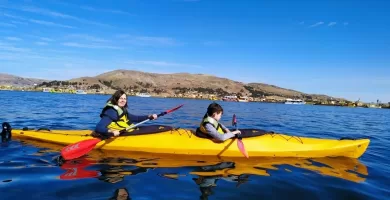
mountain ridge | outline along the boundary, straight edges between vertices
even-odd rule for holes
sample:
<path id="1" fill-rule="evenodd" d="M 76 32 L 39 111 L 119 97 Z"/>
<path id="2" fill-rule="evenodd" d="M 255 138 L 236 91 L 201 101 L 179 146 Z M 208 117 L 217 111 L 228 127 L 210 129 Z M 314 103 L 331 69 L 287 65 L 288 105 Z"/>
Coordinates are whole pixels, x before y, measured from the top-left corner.
<path id="1" fill-rule="evenodd" d="M 224 96 L 234 94 L 241 96 L 248 96 L 256 98 L 262 98 L 272 96 L 284 98 L 319 99 L 344 99 L 342 98 L 333 97 L 323 94 L 311 94 L 302 92 L 295 90 L 264 83 L 246 83 L 212 75 L 207 74 L 175 73 L 166 74 L 145 72 L 141 71 L 133 70 L 118 69 L 93 76 L 84 76 L 63 81 L 55 81 L 30 78 L 25 78 L 8 74 L 0 74 L 0 85 L 7 84 L 17 86 L 31 86 L 36 83 L 39 87 L 58 87 L 60 82 L 64 82 L 60 85 L 66 84 L 68 82 L 79 84 L 73 84 L 79 89 L 90 90 L 94 89 L 99 90 L 115 90 L 121 88 L 127 91 L 140 92 L 147 92 L 155 94 L 160 94 L 173 95 L 181 93 L 190 93 L 213 94 L 220 96 Z"/>

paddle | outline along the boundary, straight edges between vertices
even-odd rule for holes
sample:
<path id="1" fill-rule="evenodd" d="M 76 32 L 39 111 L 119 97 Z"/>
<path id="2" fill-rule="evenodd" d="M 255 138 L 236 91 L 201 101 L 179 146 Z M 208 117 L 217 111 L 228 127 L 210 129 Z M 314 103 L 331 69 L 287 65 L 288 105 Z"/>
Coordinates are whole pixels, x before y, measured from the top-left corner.
<path id="1" fill-rule="evenodd" d="M 65 147 L 61 150 L 61 155 L 65 160 L 69 160 L 77 158 L 82 156 L 86 154 L 94 148 L 97 144 L 98 143 L 102 141 L 102 139 L 96 138 L 92 138 L 94 139 L 89 139 L 77 142 L 78 143 L 71 144 Z M 156 116 L 160 117 L 177 110 L 177 109 L 181 108 L 184 104 L 182 104 L 172 109 L 162 112 Z M 151 120 L 152 119 L 148 119 L 126 128 L 126 130 L 122 130 L 121 133 L 122 133 L 130 129 L 132 129 L 142 124 Z"/>
<path id="2" fill-rule="evenodd" d="M 241 134 L 238 134 L 237 136 L 238 140 L 237 138 L 237 144 L 238 148 L 243 155 L 247 158 L 249 158 L 248 152 L 245 149 L 243 141 L 242 143 L 242 138 Z M 234 113 L 232 121 L 232 125 L 235 126 L 236 130 L 238 130 L 237 127 L 237 121 L 236 116 Z"/>

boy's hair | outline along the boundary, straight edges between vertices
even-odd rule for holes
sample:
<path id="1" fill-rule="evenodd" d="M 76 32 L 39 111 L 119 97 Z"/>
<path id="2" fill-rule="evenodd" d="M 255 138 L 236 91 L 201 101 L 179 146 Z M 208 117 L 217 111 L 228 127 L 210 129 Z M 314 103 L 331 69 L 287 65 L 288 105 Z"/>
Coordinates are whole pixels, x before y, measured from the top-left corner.
<path id="1" fill-rule="evenodd" d="M 217 103 L 212 103 L 208 106 L 207 110 L 207 114 L 210 116 L 214 115 L 213 114 L 213 113 L 217 112 L 215 113 L 220 113 L 222 112 L 223 114 L 223 108 Z"/>

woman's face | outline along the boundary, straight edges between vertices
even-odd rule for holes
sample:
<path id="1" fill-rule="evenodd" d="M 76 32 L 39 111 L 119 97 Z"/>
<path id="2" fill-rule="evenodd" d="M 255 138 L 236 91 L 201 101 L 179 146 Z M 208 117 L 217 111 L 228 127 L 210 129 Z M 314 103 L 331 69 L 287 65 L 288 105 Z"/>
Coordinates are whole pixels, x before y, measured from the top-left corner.
<path id="1" fill-rule="evenodd" d="M 118 106 L 123 107 L 126 105 L 127 99 L 126 94 L 124 94 L 119 98 L 118 102 Z"/>

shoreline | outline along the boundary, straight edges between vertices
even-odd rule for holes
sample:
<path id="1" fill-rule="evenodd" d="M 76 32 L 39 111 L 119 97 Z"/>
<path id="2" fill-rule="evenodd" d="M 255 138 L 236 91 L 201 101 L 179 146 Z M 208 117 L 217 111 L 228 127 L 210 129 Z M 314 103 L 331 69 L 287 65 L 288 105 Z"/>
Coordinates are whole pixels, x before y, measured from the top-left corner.
<path id="1" fill-rule="evenodd" d="M 327 106 L 341 107 L 360 108 L 373 108 L 380 109 L 378 108 L 386 109 L 390 109 L 390 104 L 382 104 L 378 105 L 370 103 L 365 103 L 359 102 L 358 104 L 355 102 L 351 102 L 340 104 L 341 103 L 317 102 L 309 101 L 305 100 L 305 103 L 300 105 L 304 105 Z M 63 94 L 86 95 L 112 95 L 112 92 L 95 92 L 87 91 L 86 93 L 78 94 L 74 92 L 57 92 L 59 91 L 51 92 L 44 92 L 40 90 L 28 88 L 15 88 L 11 89 L 0 89 L 0 91 L 7 91 L 30 92 L 37 92 L 57 94 Z M 177 95 L 178 96 L 172 95 L 163 95 L 151 94 L 151 97 L 139 97 L 141 98 L 164 98 L 185 99 L 202 100 L 221 101 L 225 101 L 220 97 L 215 97 L 214 95 L 206 94 L 204 96 L 213 96 L 214 98 L 193 97 L 189 96 Z M 263 98 L 262 100 L 253 100 L 245 102 L 233 101 L 226 101 L 224 102 L 247 103 L 266 103 L 285 104 L 284 101 L 267 100 Z M 129 93 L 128 96 L 133 96 L 138 97 L 135 93 Z"/>

